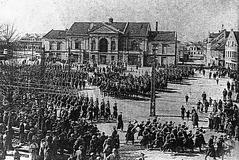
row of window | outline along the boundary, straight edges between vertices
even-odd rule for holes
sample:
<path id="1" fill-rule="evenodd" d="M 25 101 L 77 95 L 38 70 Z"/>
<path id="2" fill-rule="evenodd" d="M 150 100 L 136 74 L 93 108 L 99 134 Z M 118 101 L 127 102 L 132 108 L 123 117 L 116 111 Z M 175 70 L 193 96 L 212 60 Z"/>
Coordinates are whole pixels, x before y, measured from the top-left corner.
<path id="1" fill-rule="evenodd" d="M 234 41 L 227 41 L 226 46 L 228 47 L 232 47 L 237 46 L 236 42 L 235 44 Z"/>
<path id="2" fill-rule="evenodd" d="M 191 56 L 193 54 L 204 54 L 201 52 L 190 52 Z"/>
<path id="3" fill-rule="evenodd" d="M 41 49 L 41 46 L 24 46 L 23 48 L 27 50 L 36 49 Z"/>
<path id="4" fill-rule="evenodd" d="M 108 45 L 108 41 L 107 40 L 103 38 L 104 39 L 101 39 L 99 43 L 101 44 L 99 45 L 105 45 L 105 48 L 107 48 L 105 51 L 108 51 L 108 46 L 106 45 Z M 91 49 L 92 51 L 96 50 L 96 43 L 95 39 L 92 39 L 91 44 Z M 112 40 L 111 43 L 111 51 L 115 51 L 116 49 L 116 44 L 115 40 Z M 102 40 L 102 44 L 101 42 Z M 106 42 L 103 42 L 104 41 Z"/>
<path id="5" fill-rule="evenodd" d="M 225 51 L 225 57 L 234 58 L 236 58 L 236 54 L 235 53 L 237 52 L 231 51 Z"/>

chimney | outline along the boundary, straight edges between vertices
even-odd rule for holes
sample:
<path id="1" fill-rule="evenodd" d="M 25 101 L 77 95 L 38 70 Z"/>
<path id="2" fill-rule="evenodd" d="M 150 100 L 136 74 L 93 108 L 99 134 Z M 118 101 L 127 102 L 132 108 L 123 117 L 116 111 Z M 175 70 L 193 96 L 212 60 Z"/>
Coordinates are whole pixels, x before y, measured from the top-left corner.
<path id="1" fill-rule="evenodd" d="M 156 20 L 156 26 L 155 30 L 158 31 L 158 22 Z"/>
<path id="2" fill-rule="evenodd" d="M 113 22 L 113 18 L 111 16 L 109 19 L 109 23 L 112 24 Z"/>

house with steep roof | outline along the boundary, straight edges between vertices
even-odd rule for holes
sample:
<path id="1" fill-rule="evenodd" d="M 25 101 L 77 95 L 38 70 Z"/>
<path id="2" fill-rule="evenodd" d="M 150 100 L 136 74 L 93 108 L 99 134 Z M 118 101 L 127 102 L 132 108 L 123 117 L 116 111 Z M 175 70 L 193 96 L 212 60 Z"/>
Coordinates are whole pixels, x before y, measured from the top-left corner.
<path id="1" fill-rule="evenodd" d="M 209 35 L 207 46 L 206 60 L 207 66 L 218 66 L 225 67 L 225 45 L 230 32 L 223 29 L 218 33 L 211 35 Z"/>
<path id="2" fill-rule="evenodd" d="M 179 58 L 177 55 L 177 36 L 175 31 L 159 31 L 155 30 L 157 31 L 151 31 L 149 34 L 149 53 L 153 53 L 153 45 L 156 45 L 156 53 L 158 64 L 158 65 L 162 66 L 175 65 L 179 59 Z"/>
<path id="3" fill-rule="evenodd" d="M 239 42 L 239 31 L 235 31 L 231 30 L 225 45 L 225 67 L 228 68 L 232 69 L 233 70 L 238 70 L 239 68 L 239 46 L 238 48 Z"/>

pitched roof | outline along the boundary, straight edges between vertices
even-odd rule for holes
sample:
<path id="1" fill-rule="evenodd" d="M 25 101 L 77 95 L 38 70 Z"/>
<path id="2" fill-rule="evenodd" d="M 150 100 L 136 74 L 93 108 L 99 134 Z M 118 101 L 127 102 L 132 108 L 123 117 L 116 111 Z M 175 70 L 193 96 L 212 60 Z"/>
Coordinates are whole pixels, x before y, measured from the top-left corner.
<path id="1" fill-rule="evenodd" d="M 93 29 L 99 26 L 100 24 L 101 26 L 101 22 L 74 22 L 73 24 L 67 32 L 67 35 L 83 35 L 87 34 L 90 29 Z"/>
<path id="2" fill-rule="evenodd" d="M 150 31 L 149 34 L 149 41 L 176 41 L 176 32 L 174 31 Z"/>
<path id="3" fill-rule="evenodd" d="M 120 31 L 121 32 L 123 32 L 125 28 L 127 23 L 125 22 L 116 22 L 110 23 L 106 22 L 108 23 L 100 22 L 75 22 L 70 28 L 67 33 L 67 35 L 84 35 L 89 34 L 87 33 L 96 29 L 99 28 L 104 25 L 108 26 Z"/>
<path id="4" fill-rule="evenodd" d="M 217 37 L 220 33 L 209 33 L 209 38 L 213 38 Z"/>
<path id="5" fill-rule="evenodd" d="M 70 28 L 67 33 L 67 35 L 85 35 L 89 33 L 89 32 L 101 27 L 101 26 L 105 25 L 113 28 L 119 31 L 128 36 L 147 36 L 148 34 L 149 23 L 147 22 L 115 22 L 111 23 L 105 22 L 107 23 L 101 22 L 75 22 Z"/>
<path id="6" fill-rule="evenodd" d="M 52 28 L 52 30 L 47 33 L 47 34 L 43 36 L 43 38 L 52 39 L 62 39 L 66 38 L 66 31 L 64 30 L 53 30 Z"/>
<path id="7" fill-rule="evenodd" d="M 239 31 L 234 31 L 234 34 L 236 38 L 238 45 L 239 43 Z"/>
<path id="8" fill-rule="evenodd" d="M 128 25 L 125 31 L 125 33 L 127 36 L 131 36 L 142 37 L 148 36 L 148 32 L 150 28 L 148 27 L 150 27 L 150 23 L 146 22 L 128 22 Z"/>
<path id="9" fill-rule="evenodd" d="M 225 39 L 221 40 L 221 41 L 216 43 L 211 46 L 211 49 L 214 50 L 224 50 L 225 48 L 226 43 L 227 39 Z"/>
<path id="10" fill-rule="evenodd" d="M 222 31 L 221 31 L 219 35 L 212 40 L 211 45 L 211 49 L 214 50 L 224 50 L 225 48 L 226 42 L 228 37 L 230 33 L 229 31 L 224 30 Z M 225 37 L 224 35 L 225 33 Z"/>

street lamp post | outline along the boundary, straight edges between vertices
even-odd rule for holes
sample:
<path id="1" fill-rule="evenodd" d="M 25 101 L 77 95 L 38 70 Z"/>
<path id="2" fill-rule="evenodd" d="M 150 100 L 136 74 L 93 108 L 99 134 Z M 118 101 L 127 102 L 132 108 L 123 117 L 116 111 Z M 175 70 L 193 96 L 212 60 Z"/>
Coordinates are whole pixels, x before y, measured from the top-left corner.
<path id="1" fill-rule="evenodd" d="M 152 46 L 153 56 L 152 72 L 150 73 L 152 74 L 151 77 L 151 94 L 150 109 L 150 116 L 155 116 L 155 80 L 156 64 L 156 56 L 157 44 L 153 44 Z"/>

